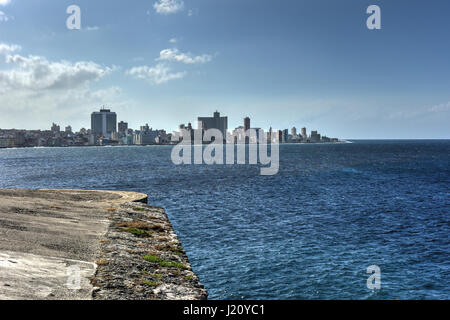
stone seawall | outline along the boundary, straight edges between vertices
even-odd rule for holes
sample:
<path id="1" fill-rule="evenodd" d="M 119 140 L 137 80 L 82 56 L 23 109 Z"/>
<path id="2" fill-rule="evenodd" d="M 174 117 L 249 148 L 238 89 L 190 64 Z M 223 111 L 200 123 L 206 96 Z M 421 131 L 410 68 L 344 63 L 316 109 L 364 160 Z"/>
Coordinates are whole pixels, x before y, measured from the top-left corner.
<path id="1" fill-rule="evenodd" d="M 202 299 L 206 299 L 207 293 L 192 270 L 187 257 L 163 209 L 146 205 L 147 198 L 145 194 L 130 192 L 87 190 L 29 190 L 5 189 L 0 191 L 0 299 Z"/>

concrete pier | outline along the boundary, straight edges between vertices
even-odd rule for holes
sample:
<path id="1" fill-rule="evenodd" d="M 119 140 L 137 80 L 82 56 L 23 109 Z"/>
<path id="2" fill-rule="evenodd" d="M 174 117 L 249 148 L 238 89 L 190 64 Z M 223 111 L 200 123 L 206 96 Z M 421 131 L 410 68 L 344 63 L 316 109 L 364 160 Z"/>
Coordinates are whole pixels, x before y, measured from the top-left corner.
<path id="1" fill-rule="evenodd" d="M 187 257 L 178 240 L 163 209 L 146 205 L 147 195 L 139 193 L 129 192 L 86 190 L 29 190 L 5 189 L 0 191 L 0 299 L 203 299 L 207 298 L 207 293 L 191 269 Z"/>

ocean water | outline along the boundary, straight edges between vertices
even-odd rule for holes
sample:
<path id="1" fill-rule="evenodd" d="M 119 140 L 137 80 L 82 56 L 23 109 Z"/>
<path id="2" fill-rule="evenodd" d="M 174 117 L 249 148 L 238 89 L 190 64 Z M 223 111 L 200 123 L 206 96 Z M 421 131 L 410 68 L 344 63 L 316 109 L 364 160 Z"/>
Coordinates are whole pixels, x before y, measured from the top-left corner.
<path id="1" fill-rule="evenodd" d="M 0 188 L 83 188 L 140 191 L 148 194 L 150 204 L 164 207 L 188 255 L 193 268 L 213 299 L 450 299 L 450 141 L 355 141 L 349 144 L 280 145 L 280 172 L 274 176 L 260 176 L 258 166 L 243 165 L 223 166 L 174 166 L 170 160 L 171 146 L 0 149 Z M 372 291 L 366 287 L 369 265 L 378 265 L 381 271 L 381 289 Z"/>

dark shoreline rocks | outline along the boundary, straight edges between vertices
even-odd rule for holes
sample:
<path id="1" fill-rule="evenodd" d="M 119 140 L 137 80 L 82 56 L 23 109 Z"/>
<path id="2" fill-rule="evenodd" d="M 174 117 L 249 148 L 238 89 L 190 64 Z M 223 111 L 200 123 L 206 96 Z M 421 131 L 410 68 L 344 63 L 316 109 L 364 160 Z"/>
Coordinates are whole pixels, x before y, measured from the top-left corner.
<path id="1" fill-rule="evenodd" d="M 96 275 L 90 280 L 94 287 L 93 299 L 128 299 L 139 300 L 143 299 L 170 300 L 194 300 L 207 298 L 207 293 L 197 277 L 192 270 L 185 252 L 172 228 L 164 209 L 143 204 L 134 204 L 126 203 L 116 207 L 109 208 L 110 214 L 109 218 L 111 222 L 108 231 L 102 240 L 101 251 L 96 262 L 98 266 Z"/>

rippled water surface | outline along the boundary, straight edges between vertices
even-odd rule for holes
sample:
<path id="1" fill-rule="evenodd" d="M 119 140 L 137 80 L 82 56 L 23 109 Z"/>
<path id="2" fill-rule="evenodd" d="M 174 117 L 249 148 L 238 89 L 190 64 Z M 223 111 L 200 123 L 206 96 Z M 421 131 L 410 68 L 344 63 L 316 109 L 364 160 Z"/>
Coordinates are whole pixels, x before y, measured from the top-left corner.
<path id="1" fill-rule="evenodd" d="M 352 144 L 280 145 L 280 173 L 274 176 L 260 176 L 258 167 L 245 165 L 223 166 L 174 166 L 170 160 L 171 146 L 8 149 L 0 150 L 0 188 L 80 188 L 129 190 L 149 193 L 149 204 L 163 206 L 187 252 L 192 266 L 213 299 L 450 299 L 450 141 L 356 141 Z M 373 292 L 366 287 L 366 267 L 377 264 L 381 269 L 381 290 Z"/>

